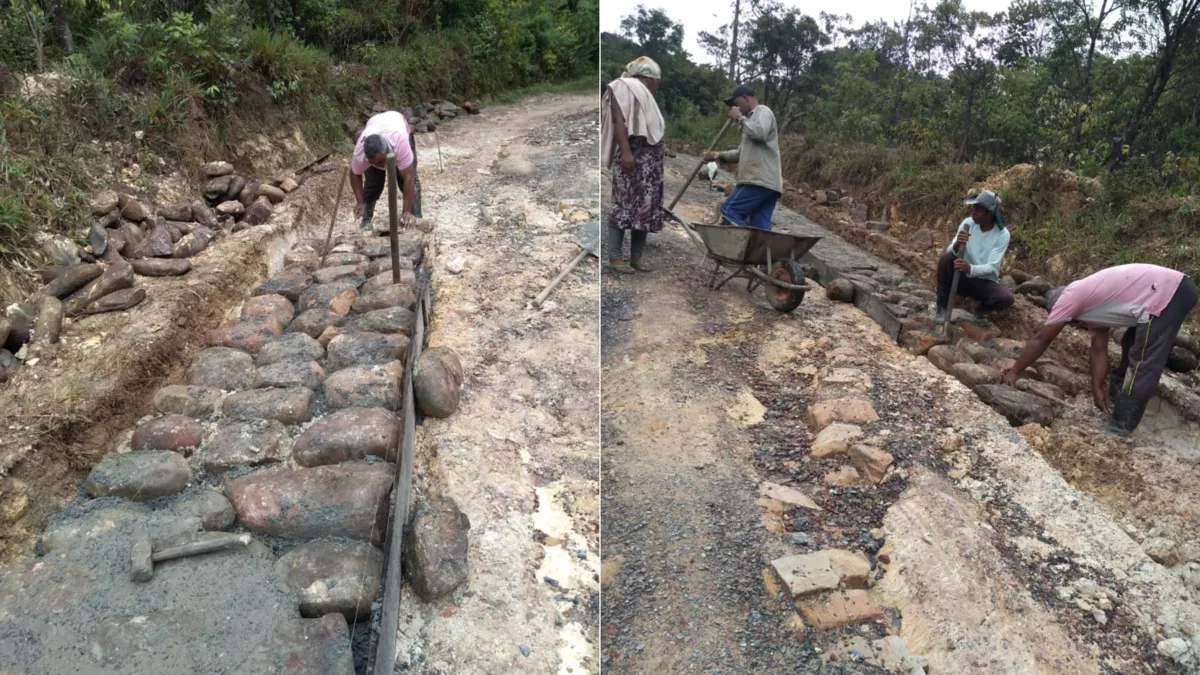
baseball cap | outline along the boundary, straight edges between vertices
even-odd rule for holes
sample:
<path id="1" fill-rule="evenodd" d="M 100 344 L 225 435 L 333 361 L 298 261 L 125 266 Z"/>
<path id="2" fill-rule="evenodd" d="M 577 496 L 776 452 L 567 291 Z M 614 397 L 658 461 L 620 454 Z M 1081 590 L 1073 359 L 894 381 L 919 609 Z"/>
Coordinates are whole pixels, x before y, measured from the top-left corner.
<path id="1" fill-rule="evenodd" d="M 753 96 L 754 92 L 752 88 L 747 85 L 742 84 L 737 86 L 733 91 L 731 96 L 723 102 L 727 106 L 734 106 L 734 99 L 740 96 Z"/>
<path id="2" fill-rule="evenodd" d="M 1001 227 L 1005 227 L 1005 222 L 999 211 L 1001 200 L 994 192 L 985 190 L 976 195 L 965 200 L 963 205 L 977 205 L 981 206 L 990 212 L 995 216 L 996 223 Z"/>

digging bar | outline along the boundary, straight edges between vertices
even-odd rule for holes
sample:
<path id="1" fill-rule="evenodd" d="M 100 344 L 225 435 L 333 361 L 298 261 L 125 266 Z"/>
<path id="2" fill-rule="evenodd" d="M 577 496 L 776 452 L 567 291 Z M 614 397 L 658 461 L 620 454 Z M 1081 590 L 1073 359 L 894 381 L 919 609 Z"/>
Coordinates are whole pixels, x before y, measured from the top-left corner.
<path id="1" fill-rule="evenodd" d="M 579 253 L 566 267 L 563 271 L 550 282 L 547 286 L 532 302 L 532 307 L 541 309 L 542 304 L 554 288 L 587 256 L 597 256 L 599 245 L 599 220 L 592 220 L 585 224 L 579 229 L 576 239 L 582 249 Z"/>
<path id="2" fill-rule="evenodd" d="M 340 181 L 339 182 L 334 203 L 334 207 L 330 225 L 328 230 L 326 239 L 322 251 L 320 266 L 323 267 L 329 250 L 329 246 L 337 215 L 340 204 L 343 188 L 347 180 L 349 171 L 349 165 L 344 170 Z"/>
<path id="3" fill-rule="evenodd" d="M 944 336 L 949 337 L 949 329 L 952 321 L 957 289 L 959 285 L 961 274 L 959 270 L 955 269 L 950 290 L 949 298 L 947 302 L 946 316 L 942 327 Z M 956 260 L 961 260 L 965 253 L 965 243 L 963 249 L 955 254 Z"/>

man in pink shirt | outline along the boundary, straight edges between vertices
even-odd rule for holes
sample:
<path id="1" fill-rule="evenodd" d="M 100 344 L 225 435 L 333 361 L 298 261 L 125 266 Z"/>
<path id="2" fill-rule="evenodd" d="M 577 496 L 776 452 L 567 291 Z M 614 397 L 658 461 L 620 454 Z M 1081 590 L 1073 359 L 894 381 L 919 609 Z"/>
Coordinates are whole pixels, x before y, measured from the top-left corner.
<path id="1" fill-rule="evenodd" d="M 396 153 L 396 163 L 403 199 L 401 222 L 410 226 L 420 214 L 416 196 L 416 161 L 413 138 L 404 115 L 394 110 L 375 115 L 369 119 L 358 139 L 351 158 L 350 183 L 356 199 L 355 217 L 361 217 L 360 229 L 370 229 L 375 206 L 386 186 L 386 158 L 389 153 Z"/>
<path id="2" fill-rule="evenodd" d="M 1107 412 L 1112 398 L 1112 419 L 1105 431 L 1126 436 L 1138 426 L 1149 400 L 1156 394 L 1158 380 L 1165 366 L 1180 328 L 1197 301 L 1197 287 L 1189 277 L 1175 270 L 1148 264 L 1128 264 L 1105 269 L 1065 287 L 1052 288 L 1045 297 L 1049 315 L 1043 328 L 1027 342 L 1020 358 L 1003 376 L 1004 383 L 1013 386 L 1021 372 L 1038 359 L 1068 323 L 1088 328 L 1092 337 L 1090 354 L 1093 400 L 1099 409 Z M 1111 328 L 1127 327 L 1121 345 L 1121 360 L 1106 389 L 1105 377 L 1109 375 L 1108 348 Z"/>

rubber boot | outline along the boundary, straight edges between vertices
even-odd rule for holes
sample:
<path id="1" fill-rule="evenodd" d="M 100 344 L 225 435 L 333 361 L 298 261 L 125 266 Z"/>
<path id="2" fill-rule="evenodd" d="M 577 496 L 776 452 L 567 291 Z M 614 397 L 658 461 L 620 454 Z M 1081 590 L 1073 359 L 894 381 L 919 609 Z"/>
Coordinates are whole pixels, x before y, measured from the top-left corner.
<path id="1" fill-rule="evenodd" d="M 1107 434 L 1123 437 L 1130 435 L 1136 428 L 1143 417 L 1148 401 L 1139 399 L 1130 394 L 1118 393 L 1113 406 L 1112 418 L 1105 428 Z"/>
<path id="2" fill-rule="evenodd" d="M 370 230 L 372 226 L 373 214 L 376 205 L 376 201 L 364 204 L 362 219 L 359 225 L 359 230 Z"/>

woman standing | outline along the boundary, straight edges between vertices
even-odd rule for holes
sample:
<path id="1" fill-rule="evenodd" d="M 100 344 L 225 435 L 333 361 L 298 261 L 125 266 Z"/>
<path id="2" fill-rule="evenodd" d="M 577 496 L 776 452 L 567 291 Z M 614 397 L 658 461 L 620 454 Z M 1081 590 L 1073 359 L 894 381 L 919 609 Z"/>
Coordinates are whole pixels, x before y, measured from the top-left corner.
<path id="1" fill-rule="evenodd" d="M 628 64 L 622 76 L 609 84 L 602 97 L 602 161 L 604 167 L 612 167 L 615 160 L 619 160 L 619 167 L 613 167 L 612 206 L 607 224 L 609 269 L 619 273 L 631 273 L 635 270 L 649 271 L 642 258 L 647 233 L 660 231 L 663 226 L 664 156 L 665 123 L 653 96 L 657 90 L 662 72 L 652 59 L 643 56 Z M 625 230 L 630 232 L 630 256 L 627 263 L 622 256 Z"/>

